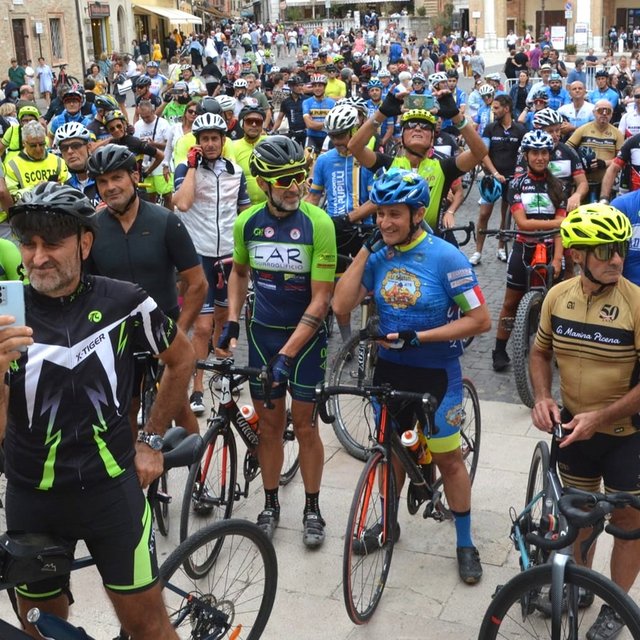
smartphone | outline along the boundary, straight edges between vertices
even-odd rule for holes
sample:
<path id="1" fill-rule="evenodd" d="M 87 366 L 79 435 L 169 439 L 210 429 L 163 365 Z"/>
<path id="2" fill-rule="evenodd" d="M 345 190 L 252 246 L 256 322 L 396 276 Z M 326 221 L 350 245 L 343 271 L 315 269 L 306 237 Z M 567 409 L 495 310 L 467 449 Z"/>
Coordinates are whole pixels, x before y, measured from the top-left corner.
<path id="1" fill-rule="evenodd" d="M 410 94 L 404 98 L 404 106 L 410 110 L 416 109 L 431 110 L 437 105 L 433 95 Z"/>
<path id="2" fill-rule="evenodd" d="M 15 322 L 8 326 L 24 326 L 26 323 L 25 315 L 24 284 L 20 281 L 2 281 L 0 284 L 0 315 L 9 315 L 15 317 Z M 19 348 L 20 351 L 26 351 L 26 346 Z"/>

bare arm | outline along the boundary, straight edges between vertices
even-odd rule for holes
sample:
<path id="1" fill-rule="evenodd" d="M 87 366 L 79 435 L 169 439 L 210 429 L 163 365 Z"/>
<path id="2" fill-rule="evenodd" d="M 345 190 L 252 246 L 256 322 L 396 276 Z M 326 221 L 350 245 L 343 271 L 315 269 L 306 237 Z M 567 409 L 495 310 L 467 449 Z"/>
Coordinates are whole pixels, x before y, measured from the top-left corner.
<path id="1" fill-rule="evenodd" d="M 367 120 L 358 130 L 348 143 L 348 149 L 363 167 L 370 168 L 375 164 L 377 158 L 375 152 L 368 148 L 367 144 L 373 135 L 375 135 L 380 125 L 384 121 L 385 117 L 378 109 L 373 117 Z"/>
<path id="2" fill-rule="evenodd" d="M 197 169 L 192 168 L 188 168 L 186 175 L 178 190 L 174 193 L 172 201 L 174 206 L 180 211 L 183 212 L 188 211 L 193 205 L 195 198 L 196 173 Z"/>
<path id="3" fill-rule="evenodd" d="M 241 264 L 234 261 L 231 273 L 228 282 L 228 322 L 239 322 L 240 314 L 247 295 L 250 275 L 250 268 L 248 264 Z M 229 347 L 233 350 L 237 345 L 237 339 L 231 339 Z"/>
<path id="4" fill-rule="evenodd" d="M 8 191 L 6 183 L 4 178 L 0 177 L 0 210 L 8 211 L 9 207 L 13 206 L 13 199 Z"/>
<path id="5" fill-rule="evenodd" d="M 532 412 L 532 420 L 535 427 L 543 431 L 550 432 L 554 423 L 560 423 L 560 411 L 551 394 L 552 370 L 552 351 L 542 350 L 535 344 L 529 354 L 529 370 L 534 392 L 535 402 Z"/>
<path id="6" fill-rule="evenodd" d="M 611 194 L 611 190 L 615 181 L 616 177 L 621 170 L 621 169 L 616 162 L 611 162 L 607 168 L 601 184 L 601 193 L 600 191 L 601 198 L 609 199 Z"/>
<path id="7" fill-rule="evenodd" d="M 366 248 L 361 248 L 343 275 L 341 276 L 336 285 L 332 302 L 334 313 L 339 314 L 346 314 L 350 312 L 363 300 L 367 293 L 366 289 L 362 284 L 362 278 L 367 260 L 370 254 Z"/>
<path id="8" fill-rule="evenodd" d="M 467 124 L 461 129 L 461 133 L 469 149 L 456 157 L 456 164 L 459 170 L 467 172 L 473 169 L 477 164 L 481 163 L 488 153 L 488 150 L 478 133 L 467 119 Z M 452 120 L 456 126 L 465 118 L 462 114 L 458 114 Z"/>
<path id="9" fill-rule="evenodd" d="M 567 202 L 567 211 L 572 211 L 580 205 L 588 193 L 588 182 L 585 174 L 583 173 L 574 176 L 575 190 L 573 194 L 569 198 Z"/>
<path id="10" fill-rule="evenodd" d="M 313 120 L 312 116 L 308 114 L 304 114 L 303 117 L 306 126 L 310 129 L 317 131 L 322 131 L 324 128 L 324 122 L 317 122 Z"/>
<path id="11" fill-rule="evenodd" d="M 178 326 L 186 333 L 190 330 L 201 310 L 207 293 L 208 285 L 202 266 L 199 265 L 180 272 L 181 281 L 185 286 L 183 294 L 183 302 L 182 307 L 178 321 Z"/>
<path id="12" fill-rule="evenodd" d="M 564 217 L 556 217 L 550 220 L 537 220 L 527 219 L 523 207 L 518 205 L 511 208 L 512 215 L 518 229 L 524 231 L 544 231 L 558 229 L 563 218 Z"/>

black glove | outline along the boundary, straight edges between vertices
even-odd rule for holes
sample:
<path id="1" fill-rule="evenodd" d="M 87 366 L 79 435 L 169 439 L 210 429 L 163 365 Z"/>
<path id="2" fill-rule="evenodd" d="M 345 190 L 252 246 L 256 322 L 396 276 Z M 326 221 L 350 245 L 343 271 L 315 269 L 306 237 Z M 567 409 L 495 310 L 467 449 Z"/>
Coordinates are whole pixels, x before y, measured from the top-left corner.
<path id="1" fill-rule="evenodd" d="M 290 376 L 292 363 L 292 358 L 283 354 L 278 353 L 274 358 L 272 358 L 268 366 L 271 372 L 273 382 L 277 384 L 282 384 L 287 382 Z"/>
<path id="2" fill-rule="evenodd" d="M 438 114 L 442 119 L 450 119 L 454 117 L 459 114 L 459 109 L 455 102 L 452 94 L 448 92 L 438 97 L 438 102 L 440 106 Z"/>
<path id="3" fill-rule="evenodd" d="M 231 339 L 238 339 L 239 335 L 240 327 L 238 322 L 232 321 L 228 321 L 224 323 L 222 331 L 218 341 L 218 348 L 227 350 L 229 347 Z"/>
<path id="4" fill-rule="evenodd" d="M 418 346 L 421 344 L 416 331 L 400 331 L 399 334 L 398 340 L 402 340 L 404 343 L 402 348 L 404 349 Z"/>
<path id="5" fill-rule="evenodd" d="M 398 99 L 394 93 L 395 88 L 392 88 L 388 93 L 378 110 L 386 117 L 395 117 L 400 116 L 403 105 L 403 100 Z"/>
<path id="6" fill-rule="evenodd" d="M 376 228 L 368 237 L 364 242 L 363 246 L 371 253 L 374 253 L 382 248 L 386 246 L 384 241 L 380 230 Z"/>
<path id="7" fill-rule="evenodd" d="M 47 181 L 50 182 L 55 183 L 59 182 L 59 177 L 57 173 L 54 173 L 50 175 Z"/>
<path id="8" fill-rule="evenodd" d="M 347 231 L 351 229 L 353 225 L 348 218 L 348 214 L 332 217 L 336 233 L 337 234 Z"/>
<path id="9" fill-rule="evenodd" d="M 597 166 L 597 170 L 605 170 L 606 168 L 606 163 L 604 160 L 600 159 L 599 158 L 596 162 Z"/>

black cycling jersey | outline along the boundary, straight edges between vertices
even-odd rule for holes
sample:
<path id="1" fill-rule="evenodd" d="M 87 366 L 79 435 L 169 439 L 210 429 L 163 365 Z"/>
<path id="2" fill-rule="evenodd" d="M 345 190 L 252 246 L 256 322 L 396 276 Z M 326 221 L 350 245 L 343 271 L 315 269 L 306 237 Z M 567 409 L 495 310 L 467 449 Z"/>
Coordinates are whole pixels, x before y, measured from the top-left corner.
<path id="1" fill-rule="evenodd" d="M 506 129 L 498 122 L 492 122 L 486 125 L 482 134 L 483 139 L 488 139 L 489 156 L 495 167 L 499 173 L 507 178 L 511 178 L 515 172 L 519 149 L 521 140 L 527 130 L 523 124 L 513 121 L 510 127 Z"/>
<path id="2" fill-rule="evenodd" d="M 114 144 L 127 147 L 129 150 L 137 156 L 142 155 L 150 156 L 150 157 L 155 158 L 158 152 L 157 148 L 150 144 L 133 135 L 126 134 L 126 135 L 119 139 L 113 141 Z"/>
<path id="3" fill-rule="evenodd" d="M 117 217 L 106 210 L 101 210 L 98 214 L 99 229 L 92 248 L 87 268 L 92 273 L 135 283 L 148 292 L 165 313 L 172 312 L 178 305 L 174 274 L 198 266 L 199 259 L 188 231 L 177 215 L 160 206 L 140 200 L 137 217 L 129 230 L 125 233 Z"/>
<path id="4" fill-rule="evenodd" d="M 10 393 L 5 444 L 5 469 L 8 480 L 16 485 L 44 490 L 65 490 L 90 487 L 120 476 L 133 463 L 134 451 L 128 414 L 134 371 L 134 351 L 147 351 L 157 354 L 166 350 L 177 334 L 176 324 L 163 314 L 153 299 L 135 285 L 105 278 L 86 276 L 73 294 L 64 298 L 53 298 L 39 294 L 29 285 L 26 289 L 26 324 L 33 329 L 33 344 L 11 367 L 5 378 Z"/>
<path id="5" fill-rule="evenodd" d="M 433 150 L 443 157 L 448 157 L 455 156 L 458 152 L 458 145 L 454 136 L 444 131 L 440 131 L 436 136 L 433 143 Z"/>
<path id="6" fill-rule="evenodd" d="M 281 111 L 286 117 L 289 124 L 289 131 L 293 133 L 305 130 L 306 126 L 304 122 L 302 108 L 303 98 L 301 97 L 296 100 L 290 97 L 289 97 L 281 102 Z"/>

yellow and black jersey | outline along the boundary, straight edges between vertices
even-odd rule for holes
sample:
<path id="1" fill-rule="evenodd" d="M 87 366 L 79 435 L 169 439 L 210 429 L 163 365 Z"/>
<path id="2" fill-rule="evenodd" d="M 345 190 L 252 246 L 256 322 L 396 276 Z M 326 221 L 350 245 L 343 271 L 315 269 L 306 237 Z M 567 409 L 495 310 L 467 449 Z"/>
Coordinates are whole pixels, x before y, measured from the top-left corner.
<path id="1" fill-rule="evenodd" d="M 587 295 L 583 292 L 580 278 L 576 277 L 552 287 L 542 305 L 540 322 L 535 342 L 537 347 L 546 351 L 553 349 L 560 372 L 562 403 L 572 415 L 605 407 L 622 397 L 638 382 L 638 357 L 640 350 L 640 287 L 621 277 L 616 286 L 609 287 L 600 295 Z M 640 415 L 603 427 L 602 432 L 614 435 L 628 435 L 640 427 Z"/>

